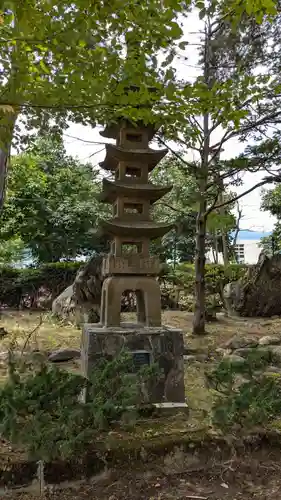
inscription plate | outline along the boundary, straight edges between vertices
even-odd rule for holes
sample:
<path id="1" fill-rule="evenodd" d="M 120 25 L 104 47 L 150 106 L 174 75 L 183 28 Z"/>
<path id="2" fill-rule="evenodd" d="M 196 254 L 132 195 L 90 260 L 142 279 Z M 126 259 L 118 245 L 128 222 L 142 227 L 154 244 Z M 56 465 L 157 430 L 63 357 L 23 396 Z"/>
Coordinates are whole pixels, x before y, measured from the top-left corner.
<path id="1" fill-rule="evenodd" d="M 133 360 L 133 364 L 134 368 L 136 371 L 140 370 L 142 366 L 150 366 L 151 362 L 151 353 L 147 351 L 134 351 L 133 353 L 132 351 Z"/>

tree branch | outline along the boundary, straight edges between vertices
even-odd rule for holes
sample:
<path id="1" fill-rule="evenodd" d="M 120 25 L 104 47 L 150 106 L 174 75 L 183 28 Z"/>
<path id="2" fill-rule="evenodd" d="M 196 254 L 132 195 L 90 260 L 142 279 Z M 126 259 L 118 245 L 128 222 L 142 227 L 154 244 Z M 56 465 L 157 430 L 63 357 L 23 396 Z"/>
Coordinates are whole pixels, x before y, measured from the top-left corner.
<path id="1" fill-rule="evenodd" d="M 253 191 L 258 188 L 268 183 L 279 182 L 281 182 L 281 176 L 279 176 L 278 180 L 278 182 L 276 177 L 269 177 L 265 178 L 261 181 L 248 190 L 232 199 L 228 200 L 221 204 L 217 205 L 213 204 L 208 210 L 205 215 L 207 215 L 213 210 L 232 204 Z"/>
<path id="2" fill-rule="evenodd" d="M 172 149 L 161 137 L 157 135 L 156 137 L 171 153 L 178 159 L 194 172 L 196 170 L 196 166 L 194 164 L 187 161 L 183 159 L 181 155 Z"/>

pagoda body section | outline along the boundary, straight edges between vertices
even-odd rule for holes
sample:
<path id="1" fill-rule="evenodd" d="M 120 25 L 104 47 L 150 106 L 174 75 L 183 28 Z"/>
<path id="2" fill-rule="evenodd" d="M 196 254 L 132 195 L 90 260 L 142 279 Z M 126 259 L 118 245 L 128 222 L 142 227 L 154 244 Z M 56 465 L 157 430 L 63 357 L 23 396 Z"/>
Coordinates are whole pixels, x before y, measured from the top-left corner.
<path id="1" fill-rule="evenodd" d="M 173 227 L 169 224 L 154 222 L 151 216 L 152 205 L 173 188 L 170 186 L 158 186 L 149 182 L 149 174 L 166 154 L 168 150 L 154 150 L 149 147 L 149 142 L 153 135 L 154 131 L 148 127 L 134 126 L 122 122 L 114 127 L 108 128 L 101 134 L 105 137 L 115 137 L 116 145 L 107 144 L 105 160 L 99 165 L 105 170 L 112 173 L 113 180 L 104 179 L 101 201 L 112 205 L 112 219 L 101 222 L 102 231 L 108 235 L 111 241 L 110 253 L 103 260 L 103 273 L 104 279 L 102 291 L 101 314 L 101 323 L 107 327 L 120 327 L 121 297 L 126 290 L 135 292 L 137 307 L 137 318 L 138 326 L 155 327 L 161 326 L 161 295 L 157 276 L 160 270 L 160 263 L 157 256 L 151 256 L 149 252 L 150 241 L 162 237 Z"/>

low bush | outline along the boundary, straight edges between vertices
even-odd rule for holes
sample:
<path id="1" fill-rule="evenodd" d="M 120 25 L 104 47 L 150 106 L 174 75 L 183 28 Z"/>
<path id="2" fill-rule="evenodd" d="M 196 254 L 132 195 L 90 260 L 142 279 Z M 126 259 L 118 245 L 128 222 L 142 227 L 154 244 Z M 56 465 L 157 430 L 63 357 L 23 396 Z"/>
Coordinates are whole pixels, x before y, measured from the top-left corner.
<path id="1" fill-rule="evenodd" d="M 205 269 L 205 278 L 207 293 L 212 294 L 216 294 L 221 292 L 221 287 L 224 287 L 228 283 L 243 278 L 249 268 L 246 265 L 232 264 L 225 266 L 217 264 L 206 264 Z M 186 263 L 180 263 L 175 270 L 175 274 L 187 291 L 193 293 L 195 282 L 195 269 L 194 264 Z"/>
<path id="2" fill-rule="evenodd" d="M 174 302 L 174 309 L 176 305 L 178 309 L 193 312 L 194 308 L 195 269 L 194 264 L 186 263 L 182 263 L 173 268 L 166 265 L 165 272 L 161 277 L 161 282 L 162 294 L 169 298 L 165 301 L 168 303 Z M 205 276 L 207 299 L 207 306 L 215 310 L 220 310 L 223 306 L 222 294 L 224 286 L 228 283 L 244 277 L 249 267 L 244 265 L 232 264 L 228 266 L 213 264 L 207 264 L 205 268 L 206 272 Z"/>
<path id="3" fill-rule="evenodd" d="M 72 283 L 78 270 L 81 265 L 79 262 L 57 262 L 43 265 L 37 268 L 32 268 L 17 269 L 10 267 L 0 267 L 0 304 L 11 308 L 28 307 L 35 307 L 40 305 L 40 299 L 50 297 L 50 300 L 58 295 L 68 286 Z"/>
<path id="4" fill-rule="evenodd" d="M 9 379 L 0 390 L 0 436 L 14 444 L 23 447 L 32 459 L 48 461 L 67 458 L 80 453 L 93 442 L 97 434 L 109 427 L 133 406 L 139 408 L 142 403 L 147 403 L 144 387 L 150 387 L 157 382 L 160 373 L 157 366 L 144 367 L 138 371 L 134 371 L 133 361 L 129 353 L 123 352 L 110 361 L 103 360 L 95 366 L 89 381 L 79 375 L 72 374 L 43 362 L 33 371 L 23 363 L 19 364 L 11 355 L 9 365 Z M 86 403 L 82 403 L 79 397 L 85 387 L 89 393 Z"/>
<path id="5" fill-rule="evenodd" d="M 240 431 L 244 429 L 248 429 L 260 426 L 266 426 L 272 421 L 281 416 L 281 375 L 277 372 L 267 371 L 268 366 L 274 362 L 274 356 L 269 352 L 261 352 L 258 350 L 253 350 L 247 357 L 244 363 L 233 363 L 227 360 L 222 360 L 212 372 L 206 375 L 209 386 L 215 391 L 215 395 L 212 414 L 214 425 L 225 431 Z"/>
<path id="6" fill-rule="evenodd" d="M 43 265 L 37 268 L 32 268 L 17 269 L 5 266 L 0 267 L 0 305 L 12 308 L 29 307 L 29 308 L 40 307 L 49 308 L 53 299 L 72 283 L 81 264 L 80 262 L 57 262 Z M 165 265 L 159 277 L 162 294 L 162 309 L 179 309 L 192 311 L 195 282 L 195 272 L 193 264 L 181 263 L 174 270 L 171 266 Z M 222 289 L 227 283 L 234 281 L 245 275 L 247 267 L 240 265 L 232 265 L 225 267 L 221 265 L 206 264 L 206 281 L 207 295 L 221 295 Z M 134 296 L 129 296 L 121 303 L 123 312 L 133 310 L 135 306 Z"/>

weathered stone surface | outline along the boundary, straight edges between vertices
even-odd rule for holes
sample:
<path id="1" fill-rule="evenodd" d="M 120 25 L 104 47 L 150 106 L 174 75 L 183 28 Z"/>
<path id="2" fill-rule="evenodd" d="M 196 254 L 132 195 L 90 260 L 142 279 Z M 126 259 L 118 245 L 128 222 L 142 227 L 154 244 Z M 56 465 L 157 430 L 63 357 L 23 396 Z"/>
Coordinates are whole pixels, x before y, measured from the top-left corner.
<path id="1" fill-rule="evenodd" d="M 235 354 L 230 354 L 232 355 L 226 355 L 223 359 L 233 365 L 241 365 L 245 363 L 247 361 L 244 358 Z"/>
<path id="2" fill-rule="evenodd" d="M 263 346 L 270 345 L 280 345 L 281 343 L 281 337 L 276 335 L 277 336 L 269 335 L 267 336 L 261 337 L 259 340 L 259 345 Z"/>
<path id="3" fill-rule="evenodd" d="M 183 357 L 185 362 L 189 364 L 190 363 L 192 363 L 196 361 L 197 360 L 195 355 L 184 355 Z"/>
<path id="4" fill-rule="evenodd" d="M 276 255 L 271 258 L 267 257 L 264 253 L 261 253 L 257 264 L 250 267 L 246 277 L 230 284 L 226 285 L 224 292 L 224 297 L 228 314 L 231 316 L 258 317 L 272 317 L 281 315 L 280 285 L 281 281 L 281 255 Z"/>
<path id="5" fill-rule="evenodd" d="M 270 349 L 271 352 L 274 358 L 275 365 L 281 363 L 281 346 L 272 346 Z"/>
<path id="6" fill-rule="evenodd" d="M 226 349 L 231 349 L 233 350 L 246 347 L 256 347 L 258 344 L 258 339 L 256 339 L 252 337 L 244 336 L 242 337 L 238 335 L 236 336 L 235 336 L 225 343 L 223 347 Z"/>
<path id="7" fill-rule="evenodd" d="M 163 373 L 159 380 L 155 380 L 155 385 L 149 389 L 149 399 L 151 403 L 162 403 L 166 402 L 177 403 L 185 403 L 184 374 L 183 345 L 183 336 L 181 331 L 177 329 L 166 327 L 152 328 L 154 327 L 147 327 L 137 328 L 132 325 L 121 324 L 120 327 L 104 327 L 100 324 L 84 324 L 82 332 L 81 355 L 81 364 L 83 376 L 89 376 L 92 367 L 102 358 L 110 359 L 125 349 L 130 352 L 145 352 L 150 353 L 152 362 L 157 364 Z"/>
<path id="8" fill-rule="evenodd" d="M 94 255 L 87 263 L 78 270 L 76 277 L 72 285 L 68 287 L 53 301 L 52 308 L 52 312 L 58 317 L 64 320 L 69 320 L 74 322 L 78 325 L 80 325 L 84 322 L 98 322 L 100 318 L 100 312 L 101 290 L 103 279 L 101 273 L 103 255 Z"/>
<path id="9" fill-rule="evenodd" d="M 64 349 L 60 349 L 53 352 L 48 356 L 48 360 L 52 362 L 62 362 L 71 361 L 69 360 L 80 358 L 81 353 L 80 350 L 74 349 L 70 349 L 66 348 Z"/>
<path id="10" fill-rule="evenodd" d="M 69 319 L 72 314 L 72 317 L 75 313 L 75 303 L 73 295 L 73 285 L 72 285 L 68 287 L 53 301 L 52 306 L 52 313 L 58 317 L 62 319 Z"/>

